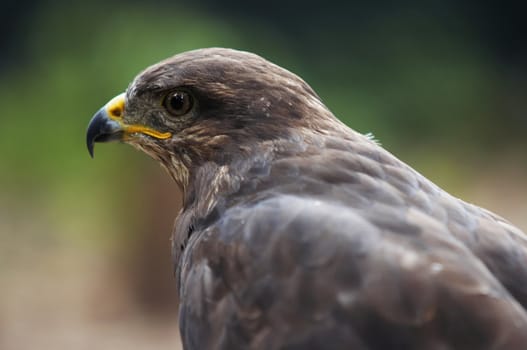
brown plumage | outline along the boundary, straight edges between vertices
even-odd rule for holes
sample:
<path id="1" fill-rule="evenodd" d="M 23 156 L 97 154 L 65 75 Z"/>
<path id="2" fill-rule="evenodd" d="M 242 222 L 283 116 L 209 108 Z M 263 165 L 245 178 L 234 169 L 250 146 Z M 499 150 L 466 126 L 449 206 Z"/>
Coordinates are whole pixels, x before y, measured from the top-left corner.
<path id="1" fill-rule="evenodd" d="M 160 161 L 183 190 L 183 207 L 177 218 L 172 240 L 174 261 L 180 296 L 180 328 L 185 349 L 489 349 L 527 349 L 527 239 L 525 234 L 505 220 L 485 210 L 452 197 L 365 136 L 350 129 L 333 116 L 310 87 L 297 76 L 253 54 L 228 49 L 203 49 L 177 55 L 145 70 L 130 84 L 125 96 L 102 108 L 88 127 L 88 146 L 92 152 L 93 142 L 122 139 Z"/>

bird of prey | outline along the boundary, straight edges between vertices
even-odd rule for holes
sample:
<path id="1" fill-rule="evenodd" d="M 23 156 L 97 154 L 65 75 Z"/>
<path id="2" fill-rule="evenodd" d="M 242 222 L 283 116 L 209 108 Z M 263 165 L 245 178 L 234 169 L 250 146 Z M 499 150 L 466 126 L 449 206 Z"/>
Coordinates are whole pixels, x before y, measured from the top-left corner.
<path id="1" fill-rule="evenodd" d="M 125 92 L 110 101 L 94 115 L 87 129 L 87 145 L 92 156 L 94 143 L 120 139 L 159 161 L 183 191 L 183 206 L 176 219 L 171 243 L 180 300 L 180 330 L 185 350 L 226 349 L 355 349 L 359 350 L 412 349 L 446 350 L 451 349 L 527 349 L 527 235 L 496 214 L 451 196 L 377 144 L 374 140 L 347 127 L 332 114 L 310 86 L 298 76 L 256 55 L 231 49 L 213 48 L 180 53 L 148 68 L 136 77 Z"/>

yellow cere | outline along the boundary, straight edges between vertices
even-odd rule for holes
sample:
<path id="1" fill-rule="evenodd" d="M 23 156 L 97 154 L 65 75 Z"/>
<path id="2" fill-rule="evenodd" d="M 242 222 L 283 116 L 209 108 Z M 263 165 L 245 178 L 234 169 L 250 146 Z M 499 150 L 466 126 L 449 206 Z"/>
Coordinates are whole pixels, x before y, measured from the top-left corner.
<path id="1" fill-rule="evenodd" d="M 126 134 L 139 133 L 145 134 L 152 137 L 159 139 L 168 139 L 173 135 L 169 132 L 160 132 L 145 126 L 139 125 L 130 125 L 123 123 L 124 110 L 125 106 L 125 92 L 113 98 L 113 99 L 108 102 L 105 108 L 107 112 L 108 117 L 113 120 L 118 122 L 121 126 L 123 130 Z"/>
<path id="2" fill-rule="evenodd" d="M 113 120 L 118 121 L 122 120 L 124 114 L 125 100 L 125 93 L 123 93 L 111 99 L 111 100 L 107 103 L 105 108 L 107 113 L 108 117 Z"/>

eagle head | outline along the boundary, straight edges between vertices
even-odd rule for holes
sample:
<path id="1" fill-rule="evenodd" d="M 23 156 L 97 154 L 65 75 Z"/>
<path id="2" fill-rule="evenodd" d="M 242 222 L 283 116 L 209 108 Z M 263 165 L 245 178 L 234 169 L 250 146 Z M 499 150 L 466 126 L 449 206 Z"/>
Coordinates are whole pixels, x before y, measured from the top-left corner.
<path id="1" fill-rule="evenodd" d="M 136 77 L 125 92 L 112 99 L 94 115 L 87 129 L 87 147 L 93 157 L 94 142 L 121 141 L 128 143 L 161 162 L 180 186 L 185 187 L 192 169 L 206 162 L 225 164 L 246 153 L 257 144 L 278 138 L 286 138 L 302 130 L 326 130 L 329 124 L 337 121 L 322 103 L 310 86 L 294 74 L 254 54 L 230 49 L 212 48 L 186 52 L 164 60 L 146 69 Z"/>

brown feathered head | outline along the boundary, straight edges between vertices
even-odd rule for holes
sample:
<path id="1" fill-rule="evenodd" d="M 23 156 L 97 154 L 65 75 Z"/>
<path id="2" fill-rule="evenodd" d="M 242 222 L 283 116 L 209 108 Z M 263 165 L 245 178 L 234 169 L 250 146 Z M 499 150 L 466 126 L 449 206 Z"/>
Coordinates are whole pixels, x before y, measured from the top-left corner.
<path id="1" fill-rule="evenodd" d="M 228 49 L 212 48 L 192 51 L 174 56 L 148 68 L 136 77 L 125 92 L 113 99 L 97 112 L 90 123 L 87 133 L 87 146 L 93 156 L 93 143 L 117 140 L 126 142 L 143 151 L 161 162 L 180 186 L 185 187 L 192 169 L 204 162 L 226 163 L 250 149 L 255 143 L 278 138 L 291 137 L 291 133 L 299 132 L 303 129 L 327 131 L 333 123 L 337 129 L 339 123 L 324 106 L 314 91 L 298 76 L 254 54 Z"/>

